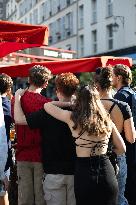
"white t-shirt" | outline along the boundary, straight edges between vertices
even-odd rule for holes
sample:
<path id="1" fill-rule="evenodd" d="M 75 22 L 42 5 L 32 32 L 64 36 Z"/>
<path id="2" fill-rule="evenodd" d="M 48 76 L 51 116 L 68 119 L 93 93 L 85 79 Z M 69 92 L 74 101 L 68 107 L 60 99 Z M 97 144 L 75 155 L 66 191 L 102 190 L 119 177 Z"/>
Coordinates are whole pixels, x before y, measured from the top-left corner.
<path id="1" fill-rule="evenodd" d="M 0 97 L 0 180 L 3 180 L 5 175 L 4 176 L 4 171 L 8 155 L 8 148 L 7 139 L 5 126 L 4 117 L 2 103 L 1 94 Z"/>

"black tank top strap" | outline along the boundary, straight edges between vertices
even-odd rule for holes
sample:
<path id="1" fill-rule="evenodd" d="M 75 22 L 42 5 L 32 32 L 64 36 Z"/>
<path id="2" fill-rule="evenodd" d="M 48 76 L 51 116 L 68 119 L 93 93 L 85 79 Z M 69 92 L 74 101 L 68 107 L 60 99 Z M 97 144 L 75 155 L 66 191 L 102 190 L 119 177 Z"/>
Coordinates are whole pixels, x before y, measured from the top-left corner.
<path id="1" fill-rule="evenodd" d="M 113 102 L 113 103 L 109 110 L 109 114 L 110 114 L 116 104 L 116 102 Z"/>
<path id="2" fill-rule="evenodd" d="M 108 112 L 110 113 L 108 114 L 110 114 L 116 104 L 117 104 L 115 99 L 102 99 L 100 100 L 105 100 L 113 102 L 113 103 Z"/>

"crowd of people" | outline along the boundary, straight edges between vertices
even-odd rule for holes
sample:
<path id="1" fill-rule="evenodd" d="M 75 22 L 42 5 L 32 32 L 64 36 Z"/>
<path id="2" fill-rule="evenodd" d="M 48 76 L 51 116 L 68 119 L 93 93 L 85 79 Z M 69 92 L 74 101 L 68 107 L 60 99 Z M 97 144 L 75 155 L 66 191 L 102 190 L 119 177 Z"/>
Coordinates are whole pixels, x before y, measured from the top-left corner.
<path id="1" fill-rule="evenodd" d="M 58 100 L 54 101 L 40 94 L 42 89 L 47 87 L 52 75 L 49 69 L 45 67 L 37 65 L 31 68 L 29 72 L 29 86 L 25 89 L 18 89 L 10 102 L 11 91 L 13 83 L 11 77 L 5 74 L 0 74 L 0 90 L 2 101 L 6 132 L 7 136 L 6 140 L 8 147 L 8 151 L 0 152 L 4 157 L 8 152 L 7 163 L 0 163 L 0 205 L 6 205 L 10 204 L 10 197 L 8 197 L 8 193 L 12 192 L 14 188 L 8 189 L 8 183 L 11 184 L 10 178 L 13 158 L 11 148 L 13 147 L 16 153 L 17 179 L 18 197 L 15 205 L 136 205 L 136 145 L 135 141 L 136 137 L 136 92 L 131 88 L 132 76 L 130 68 L 122 64 L 118 64 L 113 67 L 98 67 L 93 75 L 93 81 L 86 85 L 80 85 L 79 79 L 72 73 L 63 73 L 56 76 L 55 81 L 55 85 L 56 95 Z M 10 144 L 10 128 L 12 123 L 15 123 L 16 137 L 16 145 Z"/>

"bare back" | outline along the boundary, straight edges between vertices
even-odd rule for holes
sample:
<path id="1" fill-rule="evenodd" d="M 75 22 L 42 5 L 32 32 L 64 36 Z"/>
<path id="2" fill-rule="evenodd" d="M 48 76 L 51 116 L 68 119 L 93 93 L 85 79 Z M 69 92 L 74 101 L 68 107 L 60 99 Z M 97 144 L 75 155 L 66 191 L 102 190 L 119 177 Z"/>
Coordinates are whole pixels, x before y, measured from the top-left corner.
<path id="1" fill-rule="evenodd" d="M 88 135 L 88 133 L 86 132 L 84 132 L 80 135 L 79 136 L 80 130 L 78 127 L 75 131 L 73 128 L 74 122 L 70 120 L 69 124 L 68 124 L 71 130 L 72 134 L 72 135 L 75 139 L 76 148 L 76 152 L 78 157 L 88 157 L 97 155 L 106 154 L 108 146 L 109 139 L 111 134 L 111 132 L 110 132 L 107 134 L 101 134 L 100 136 Z"/>
<path id="2" fill-rule="evenodd" d="M 115 125 L 116 125 L 117 129 L 123 138 L 123 139 L 129 141 L 127 142 L 133 143 L 135 140 L 134 130 L 134 126 L 133 122 L 132 115 L 130 108 L 128 104 L 124 102 L 116 100 L 117 99 L 101 99 L 101 101 L 103 104 L 105 108 L 110 114 L 111 118 Z"/>
<path id="3" fill-rule="evenodd" d="M 124 120 L 123 115 L 118 105 L 115 103 L 115 106 L 114 103 L 115 102 L 110 99 L 104 99 L 104 100 L 102 99 L 101 101 L 103 104 L 105 108 L 110 114 L 110 116 L 112 120 L 116 126 L 120 134 L 123 130 L 124 126 Z M 111 113 L 110 110 L 114 104 L 114 107 L 112 108 Z"/>

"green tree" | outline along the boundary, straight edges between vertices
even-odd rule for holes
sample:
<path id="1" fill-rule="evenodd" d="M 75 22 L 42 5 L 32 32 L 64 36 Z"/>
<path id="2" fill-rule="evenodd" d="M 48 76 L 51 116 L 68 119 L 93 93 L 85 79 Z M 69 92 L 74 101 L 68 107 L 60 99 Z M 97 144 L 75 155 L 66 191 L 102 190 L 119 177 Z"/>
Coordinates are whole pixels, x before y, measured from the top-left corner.
<path id="1" fill-rule="evenodd" d="M 86 84 L 86 85 L 90 83 L 92 80 L 93 76 L 92 72 L 83 72 L 85 73 L 81 73 L 79 77 L 80 83 L 82 84 Z"/>
<path id="2" fill-rule="evenodd" d="M 136 87 L 136 65 L 133 65 L 131 69 L 132 69 L 132 85 L 131 83 L 132 87 Z"/>

